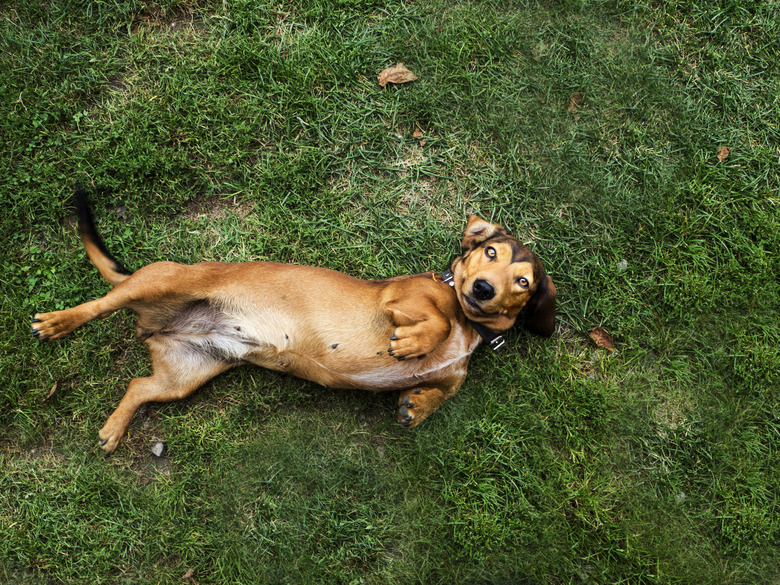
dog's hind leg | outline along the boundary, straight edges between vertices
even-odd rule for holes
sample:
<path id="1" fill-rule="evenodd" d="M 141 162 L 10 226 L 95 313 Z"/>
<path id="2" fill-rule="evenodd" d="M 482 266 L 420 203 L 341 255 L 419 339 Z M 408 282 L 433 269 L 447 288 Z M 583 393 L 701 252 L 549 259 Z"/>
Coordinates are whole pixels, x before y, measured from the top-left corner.
<path id="1" fill-rule="evenodd" d="M 60 338 L 86 323 L 92 320 L 106 317 L 115 312 L 116 308 L 107 308 L 106 297 L 87 302 L 69 309 L 47 313 L 39 313 L 35 315 L 32 324 L 32 335 L 41 341 L 48 341 Z"/>
<path id="2" fill-rule="evenodd" d="M 207 293 L 209 282 L 216 278 L 212 268 L 206 262 L 199 266 L 185 266 L 170 262 L 159 262 L 144 267 L 120 283 L 104 296 L 69 309 L 47 313 L 39 313 L 35 315 L 32 324 L 32 334 L 41 341 L 48 341 L 60 338 L 90 321 L 104 318 L 121 309 L 131 309 L 139 315 L 139 325 L 146 328 L 158 326 L 160 321 L 167 318 L 179 308 L 196 299 L 204 297 Z"/>
<path id="3" fill-rule="evenodd" d="M 109 454 L 115 450 L 121 441 L 134 414 L 141 405 L 148 402 L 165 402 L 181 399 L 189 395 L 211 378 L 235 366 L 237 362 L 224 361 L 209 355 L 181 345 L 171 346 L 164 341 L 158 342 L 153 337 L 145 341 L 150 347 L 153 369 L 152 376 L 133 379 L 120 403 L 99 432 L 102 449 Z"/>

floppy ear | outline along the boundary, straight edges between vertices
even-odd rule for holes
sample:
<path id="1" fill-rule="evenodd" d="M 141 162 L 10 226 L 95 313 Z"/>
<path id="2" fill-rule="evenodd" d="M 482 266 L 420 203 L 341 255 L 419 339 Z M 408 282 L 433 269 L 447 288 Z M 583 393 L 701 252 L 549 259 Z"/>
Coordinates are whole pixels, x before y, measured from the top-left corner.
<path id="1" fill-rule="evenodd" d="M 509 234 L 503 227 L 497 224 L 493 224 L 482 219 L 475 215 L 470 215 L 462 242 L 462 247 L 464 251 L 472 249 L 485 240 L 498 233 L 505 234 Z"/>
<path id="2" fill-rule="evenodd" d="M 551 336 L 554 331 L 556 301 L 557 291 L 552 279 L 548 275 L 544 274 L 535 293 L 528 302 L 525 307 L 525 327 L 533 333 L 547 337 Z"/>

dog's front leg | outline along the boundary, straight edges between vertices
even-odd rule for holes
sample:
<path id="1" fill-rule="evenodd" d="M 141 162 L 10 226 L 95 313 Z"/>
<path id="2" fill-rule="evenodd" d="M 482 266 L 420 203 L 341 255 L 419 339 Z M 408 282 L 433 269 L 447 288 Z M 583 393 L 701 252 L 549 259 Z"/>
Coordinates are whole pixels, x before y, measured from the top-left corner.
<path id="1" fill-rule="evenodd" d="M 459 384 L 454 386 L 442 388 L 436 387 L 420 387 L 403 391 L 399 398 L 397 415 L 397 419 L 400 424 L 406 428 L 413 428 L 438 409 L 447 399 L 455 394 L 459 388 Z"/>
<path id="2" fill-rule="evenodd" d="M 388 306 L 387 311 L 394 326 L 393 334 L 390 340 L 389 354 L 399 360 L 414 358 L 421 358 L 430 353 L 449 336 L 451 325 L 449 319 L 432 303 L 424 303 L 416 302 L 404 305 L 399 303 Z"/>

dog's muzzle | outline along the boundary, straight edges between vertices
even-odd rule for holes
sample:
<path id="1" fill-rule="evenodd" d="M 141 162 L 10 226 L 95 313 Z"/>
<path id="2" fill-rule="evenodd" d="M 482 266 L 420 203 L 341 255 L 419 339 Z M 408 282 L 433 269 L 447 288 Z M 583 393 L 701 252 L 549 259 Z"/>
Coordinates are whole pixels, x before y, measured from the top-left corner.
<path id="1" fill-rule="evenodd" d="M 472 287 L 472 293 L 475 299 L 479 301 L 486 301 L 492 299 L 495 295 L 495 290 L 489 282 L 483 279 L 476 279 Z"/>

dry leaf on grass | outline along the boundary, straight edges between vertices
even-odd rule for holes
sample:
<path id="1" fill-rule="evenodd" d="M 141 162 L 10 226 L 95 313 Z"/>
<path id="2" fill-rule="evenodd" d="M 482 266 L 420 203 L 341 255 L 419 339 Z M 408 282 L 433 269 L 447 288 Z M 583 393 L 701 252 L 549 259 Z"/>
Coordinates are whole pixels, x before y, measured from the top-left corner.
<path id="1" fill-rule="evenodd" d="M 424 147 L 427 142 L 427 141 L 422 139 L 424 135 L 424 132 L 418 127 L 417 126 L 415 130 L 413 133 L 413 137 L 419 141 L 418 143 L 420 147 Z"/>
<path id="2" fill-rule="evenodd" d="M 722 162 L 729 156 L 730 152 L 728 148 L 726 147 L 720 147 L 718 150 L 717 159 L 718 157 L 719 162 Z"/>
<path id="3" fill-rule="evenodd" d="M 389 83 L 399 84 L 416 80 L 417 76 L 413 72 L 406 68 L 403 63 L 399 62 L 396 66 L 387 68 L 380 72 L 377 77 L 380 86 L 384 87 Z"/>
<path id="4" fill-rule="evenodd" d="M 578 92 L 572 94 L 570 98 L 568 109 L 567 107 L 568 112 L 575 113 L 577 112 L 579 104 L 580 104 L 583 98 L 583 94 Z"/>
<path id="5" fill-rule="evenodd" d="M 61 381 L 61 378 L 58 378 L 53 385 L 45 398 L 44 398 L 42 402 L 46 401 L 57 391 Z"/>
<path id="6" fill-rule="evenodd" d="M 598 347 L 606 349 L 609 351 L 614 351 L 613 337 L 606 329 L 599 327 L 594 327 L 590 332 L 590 336 L 594 341 Z"/>
<path id="7" fill-rule="evenodd" d="M 189 569 L 182 578 L 182 580 L 190 584 L 191 585 L 199 585 L 199 583 L 194 579 L 193 574 L 194 576 L 194 571 L 193 569 Z"/>

